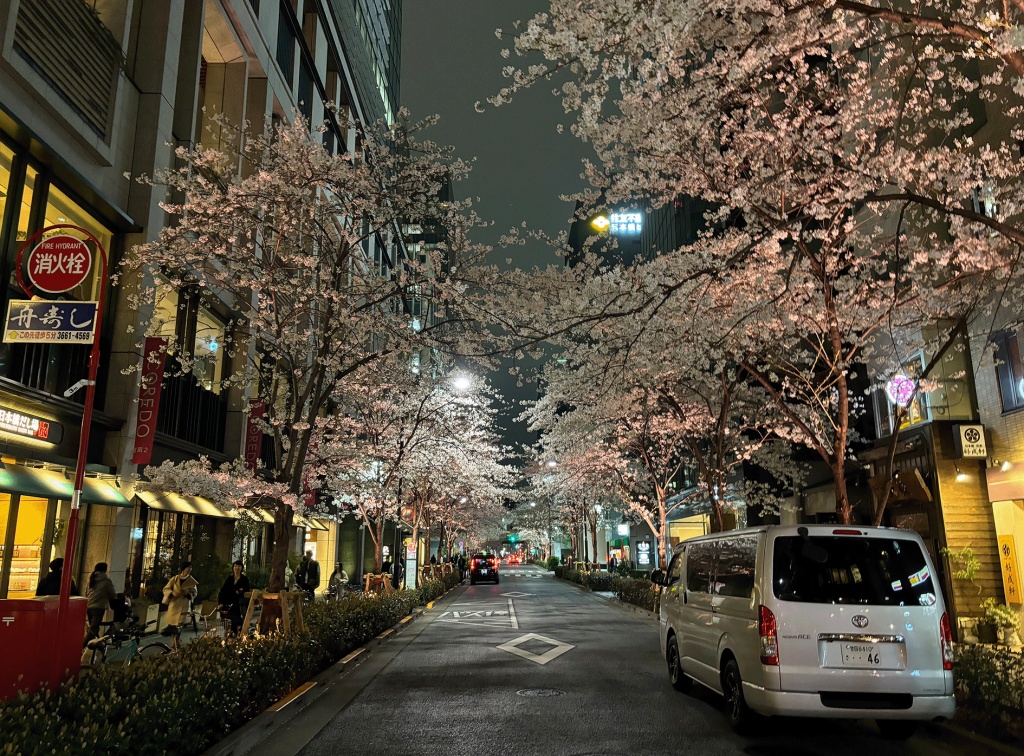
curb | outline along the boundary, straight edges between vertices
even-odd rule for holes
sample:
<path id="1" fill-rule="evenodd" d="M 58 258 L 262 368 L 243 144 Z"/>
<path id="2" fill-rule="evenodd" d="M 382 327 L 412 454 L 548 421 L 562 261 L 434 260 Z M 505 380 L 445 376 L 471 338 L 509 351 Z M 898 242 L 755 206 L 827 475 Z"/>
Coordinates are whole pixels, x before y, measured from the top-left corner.
<path id="1" fill-rule="evenodd" d="M 986 751 L 1004 756 L 1022 756 L 1024 750 L 1010 744 L 999 742 L 946 722 L 934 722 L 926 724 L 924 729 L 931 738 L 945 742 L 962 749 L 968 753 Z"/>
<path id="2" fill-rule="evenodd" d="M 241 756 L 251 752 L 270 735 L 299 715 L 350 673 L 358 665 L 373 655 L 374 650 L 386 641 L 394 639 L 416 619 L 421 617 L 439 601 L 457 588 L 462 587 L 461 582 L 425 606 L 416 608 L 399 622 L 355 650 L 282 698 L 219 741 L 204 750 L 205 756 Z"/>

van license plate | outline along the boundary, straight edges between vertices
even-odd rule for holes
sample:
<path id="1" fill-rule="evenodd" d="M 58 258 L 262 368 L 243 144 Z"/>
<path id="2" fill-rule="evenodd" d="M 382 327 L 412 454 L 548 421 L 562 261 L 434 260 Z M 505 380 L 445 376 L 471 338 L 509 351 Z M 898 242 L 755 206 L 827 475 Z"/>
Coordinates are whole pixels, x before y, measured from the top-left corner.
<path id="1" fill-rule="evenodd" d="M 891 669 L 900 667 L 896 659 L 889 653 L 892 649 L 889 644 L 855 643 L 843 643 L 841 647 L 843 664 L 845 667 Z"/>

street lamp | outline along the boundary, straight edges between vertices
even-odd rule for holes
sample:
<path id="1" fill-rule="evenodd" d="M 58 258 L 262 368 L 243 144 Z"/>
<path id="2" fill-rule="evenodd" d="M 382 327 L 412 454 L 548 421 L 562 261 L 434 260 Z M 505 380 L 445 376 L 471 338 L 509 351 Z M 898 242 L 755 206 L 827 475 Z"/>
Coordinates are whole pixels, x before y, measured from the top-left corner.
<path id="1" fill-rule="evenodd" d="M 467 391 L 471 386 L 471 382 L 469 377 L 465 375 L 458 375 L 453 382 L 454 388 L 460 391 Z"/>
<path id="2" fill-rule="evenodd" d="M 536 502 L 530 502 L 530 506 L 532 507 L 536 507 Z"/>
<path id="3" fill-rule="evenodd" d="M 549 460 L 545 463 L 547 467 L 552 469 L 556 467 L 558 465 L 557 461 L 553 460 Z"/>

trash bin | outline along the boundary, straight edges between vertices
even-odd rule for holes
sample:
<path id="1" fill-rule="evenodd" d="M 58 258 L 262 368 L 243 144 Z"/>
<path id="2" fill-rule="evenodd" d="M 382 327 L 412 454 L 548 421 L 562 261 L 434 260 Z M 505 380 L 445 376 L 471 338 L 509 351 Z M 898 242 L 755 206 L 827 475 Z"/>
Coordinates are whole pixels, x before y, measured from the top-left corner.
<path id="1" fill-rule="evenodd" d="M 53 650 L 57 627 L 58 597 L 38 597 L 25 599 L 0 599 L 0 648 L 4 649 L 3 661 L 0 665 L 0 700 L 7 700 L 20 691 L 30 694 L 46 686 L 52 673 Z M 69 603 L 69 616 L 65 624 L 61 653 L 62 658 L 60 683 L 79 673 L 86 617 L 87 599 L 80 597 L 71 597 Z"/>

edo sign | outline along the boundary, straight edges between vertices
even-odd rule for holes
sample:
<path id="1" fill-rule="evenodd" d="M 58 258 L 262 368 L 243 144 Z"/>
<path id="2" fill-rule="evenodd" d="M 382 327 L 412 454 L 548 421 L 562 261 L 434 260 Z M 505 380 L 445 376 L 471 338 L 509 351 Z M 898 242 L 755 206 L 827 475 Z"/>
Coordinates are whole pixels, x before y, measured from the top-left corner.
<path id="1" fill-rule="evenodd" d="M 167 339 L 150 337 L 145 340 L 137 414 L 135 441 L 132 463 L 148 465 L 151 461 L 166 358 Z"/>
<path id="2" fill-rule="evenodd" d="M 66 235 L 58 235 L 43 240 L 29 252 L 26 265 L 29 281 L 38 289 L 47 293 L 61 293 L 69 291 L 84 282 L 92 268 L 92 255 L 90 249 L 82 240 Z"/>
<path id="3" fill-rule="evenodd" d="M 10 300 L 8 306 L 3 339 L 4 343 L 92 343 L 96 328 L 97 302 L 22 300 Z"/>

